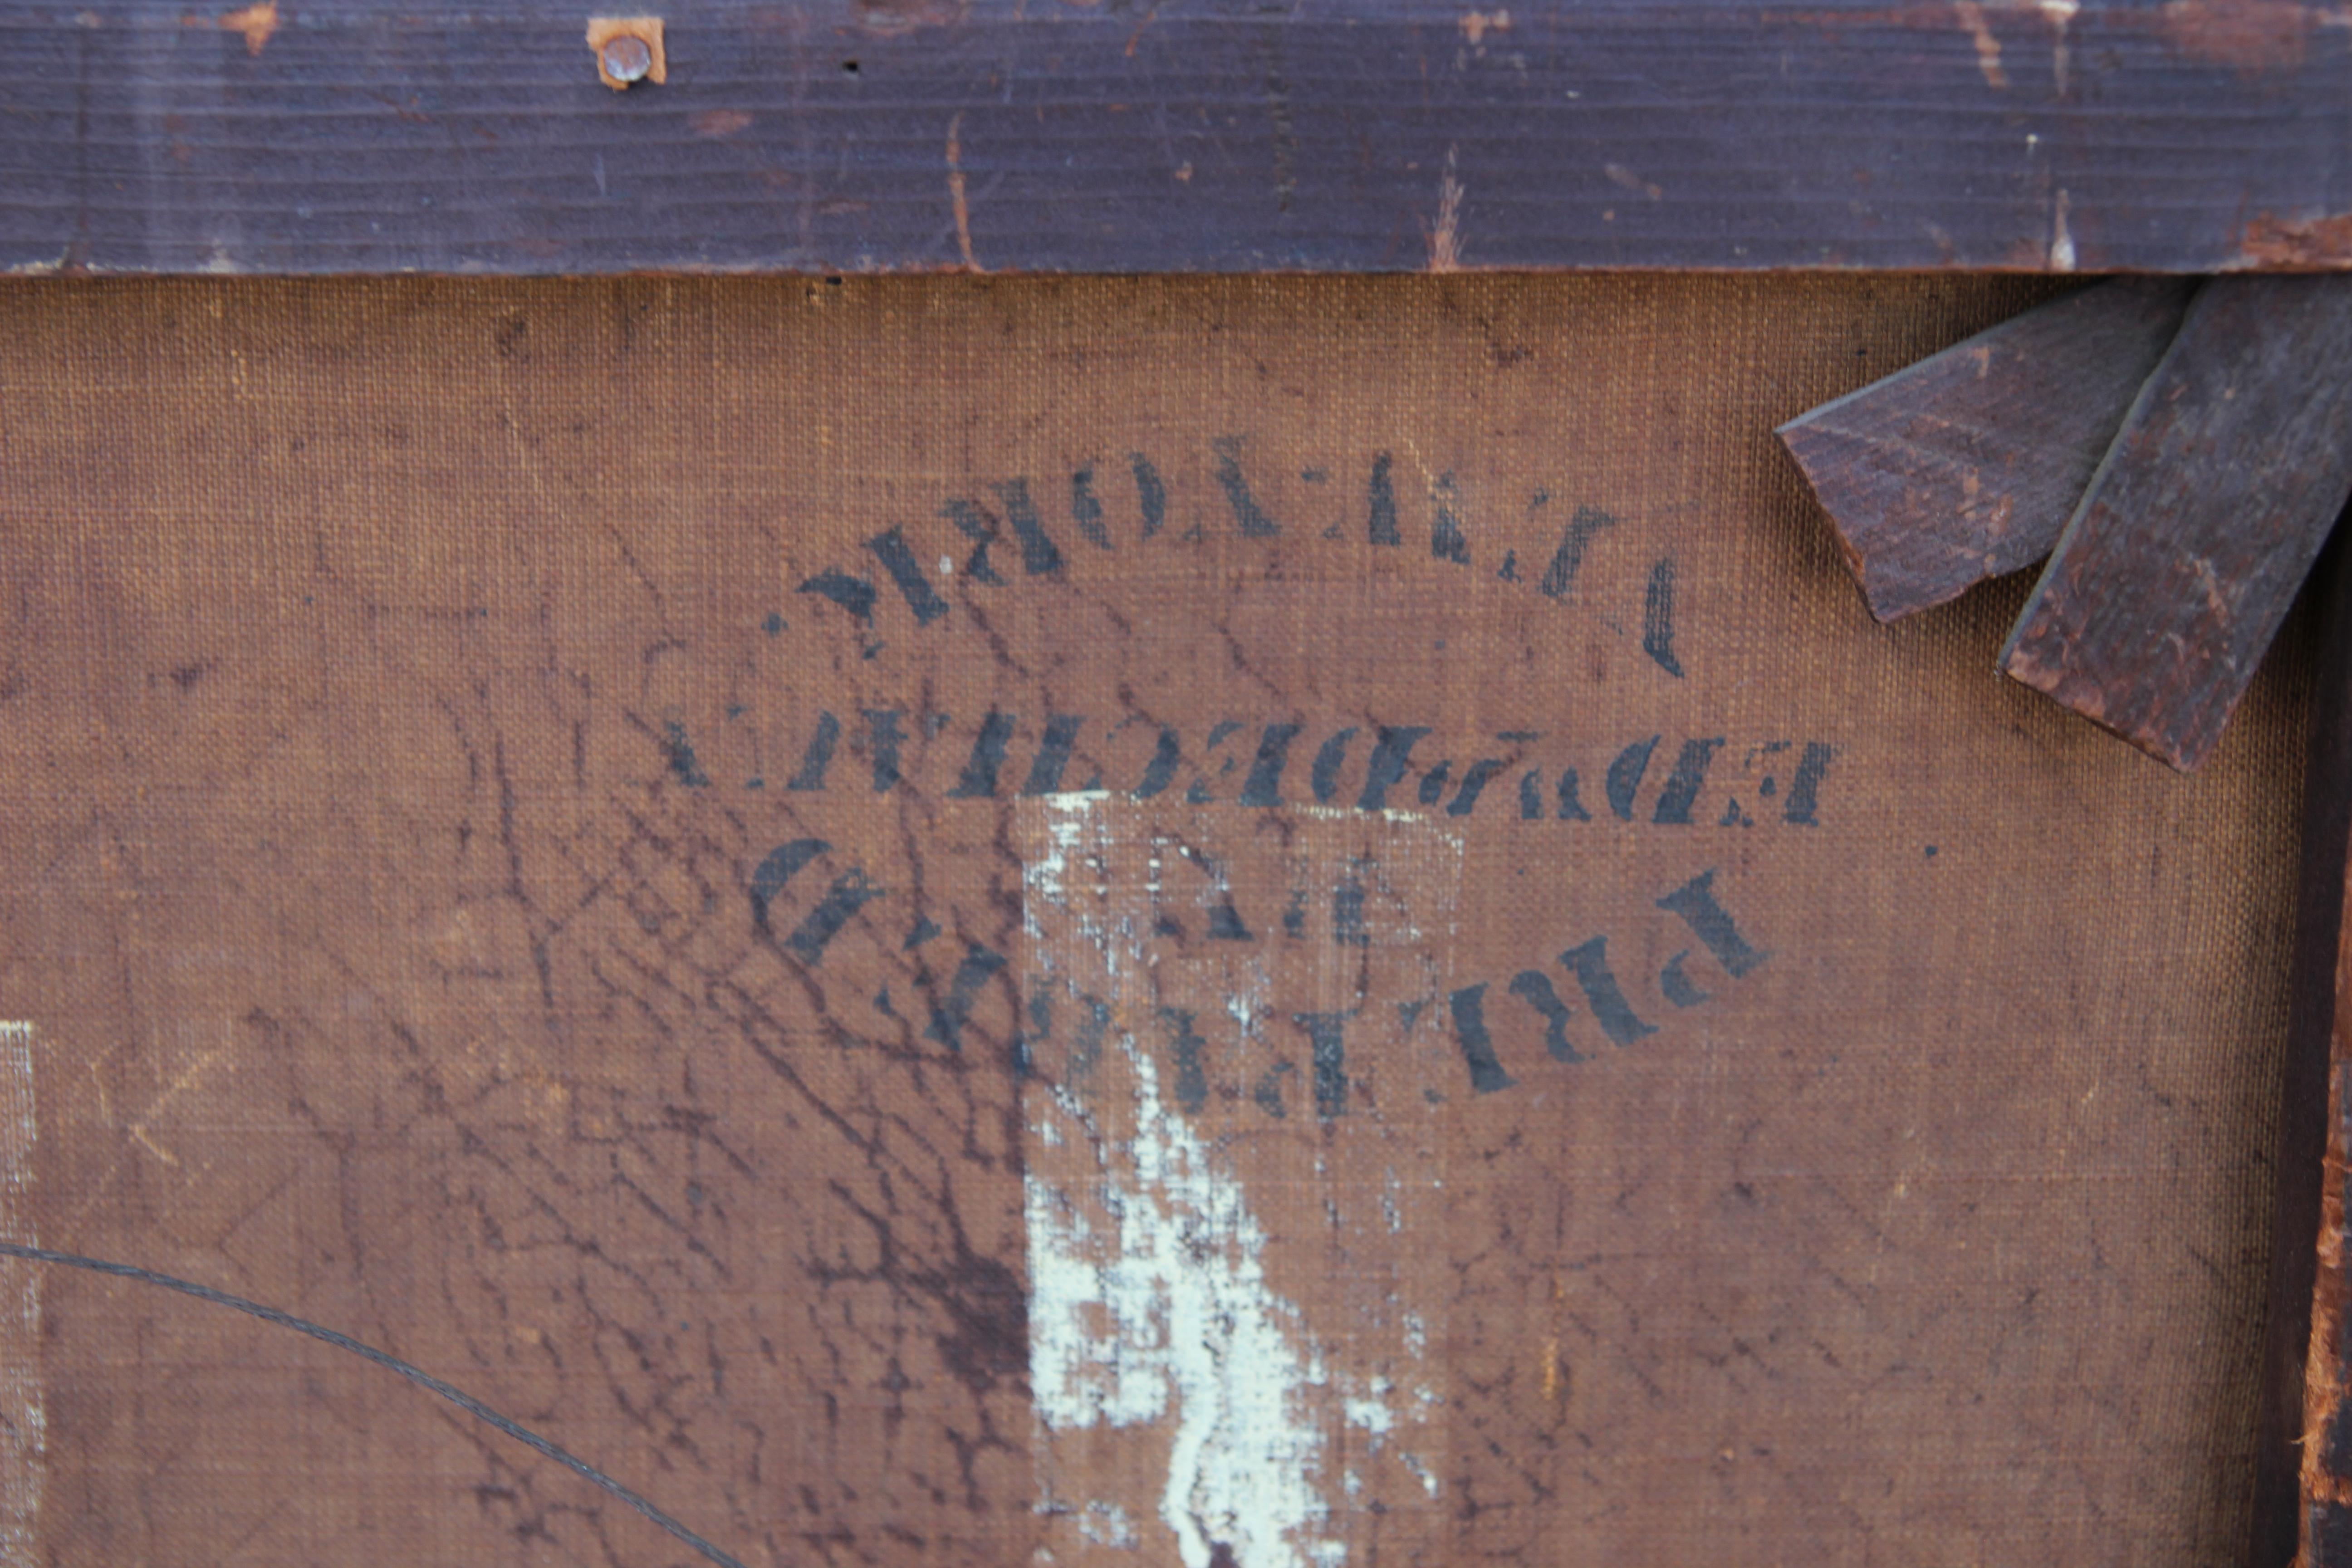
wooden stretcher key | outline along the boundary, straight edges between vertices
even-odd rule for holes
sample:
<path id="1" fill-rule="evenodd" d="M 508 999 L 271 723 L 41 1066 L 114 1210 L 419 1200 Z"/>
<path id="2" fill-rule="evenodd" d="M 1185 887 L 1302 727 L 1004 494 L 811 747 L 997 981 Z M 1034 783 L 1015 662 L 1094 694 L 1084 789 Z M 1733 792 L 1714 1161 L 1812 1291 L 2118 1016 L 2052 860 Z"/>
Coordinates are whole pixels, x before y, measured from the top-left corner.
<path id="1" fill-rule="evenodd" d="M 2181 771 L 2195 767 L 2215 744 L 2352 489 L 2352 285 L 2336 277 L 2231 277 L 2208 283 L 2190 305 L 2172 345 L 2140 393 L 2069 523 L 2000 657 L 2000 668 Z"/>
<path id="2" fill-rule="evenodd" d="M 2029 567 L 2048 555 L 2145 379 L 2164 353 L 2195 285 L 2189 279 L 2129 279 L 2094 285 L 2039 307 L 1784 425 L 1777 431 L 1822 502 L 1874 616 L 1888 622 L 1949 600 L 1980 581 Z"/>

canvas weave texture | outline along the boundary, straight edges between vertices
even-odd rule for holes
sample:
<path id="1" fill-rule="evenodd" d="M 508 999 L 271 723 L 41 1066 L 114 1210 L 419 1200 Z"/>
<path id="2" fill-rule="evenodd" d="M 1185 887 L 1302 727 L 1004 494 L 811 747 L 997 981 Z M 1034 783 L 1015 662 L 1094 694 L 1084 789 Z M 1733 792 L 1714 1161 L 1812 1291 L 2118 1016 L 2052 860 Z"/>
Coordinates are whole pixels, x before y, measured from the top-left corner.
<path id="1" fill-rule="evenodd" d="M 745 1564 L 2207 1563 L 2231 1558 L 2244 1530 L 2303 750 L 2304 637 L 2292 626 L 2212 761 L 2183 779 L 1992 672 L 2014 581 L 1891 628 L 1873 624 L 1771 427 L 2048 296 L 2001 279 L 1386 279 L 15 282 L 0 298 L 0 1234 L 205 1284 L 335 1329 L 439 1376 L 616 1479 Z M 443 1401 L 334 1346 L 133 1279 L 11 1262 L 0 1288 L 0 1552 L 8 1563 L 671 1564 L 698 1559 L 616 1500 Z"/>

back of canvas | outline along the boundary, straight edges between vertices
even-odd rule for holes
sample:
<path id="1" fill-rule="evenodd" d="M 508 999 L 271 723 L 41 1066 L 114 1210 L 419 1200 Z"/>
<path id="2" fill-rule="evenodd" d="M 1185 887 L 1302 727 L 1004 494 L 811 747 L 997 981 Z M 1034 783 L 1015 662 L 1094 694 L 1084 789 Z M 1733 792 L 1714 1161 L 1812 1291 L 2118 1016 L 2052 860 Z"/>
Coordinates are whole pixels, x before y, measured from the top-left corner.
<path id="1" fill-rule="evenodd" d="M 742 1563 L 2134 1563 L 2221 1562 L 2244 1525 L 2302 737 L 2294 637 L 2200 775 L 2178 778 L 1990 673 L 2012 586 L 1887 629 L 1865 615 L 1770 427 L 2041 297 L 1995 279 L 1453 279 L 1374 280 L 37 284 L 0 290 L 0 1233 L 214 1287 L 340 1331 L 440 1376 L 646 1497 Z M 684 1563 L 693 1552 L 578 1478 L 377 1364 L 139 1279 L 0 1267 L 0 1533 L 9 1563 Z"/>

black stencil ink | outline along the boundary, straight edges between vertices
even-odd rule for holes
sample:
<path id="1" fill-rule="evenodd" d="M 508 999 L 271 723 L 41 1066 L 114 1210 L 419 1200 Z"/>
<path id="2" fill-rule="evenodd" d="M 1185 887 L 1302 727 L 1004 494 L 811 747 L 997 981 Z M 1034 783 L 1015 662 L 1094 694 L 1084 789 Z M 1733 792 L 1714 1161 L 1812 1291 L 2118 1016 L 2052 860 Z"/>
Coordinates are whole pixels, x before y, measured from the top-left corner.
<path id="1" fill-rule="evenodd" d="M 1235 435 L 1213 438 L 1211 445 L 1217 457 L 1216 480 L 1224 492 L 1238 528 L 1244 538 L 1270 538 L 1279 535 L 1280 526 L 1264 512 L 1251 491 L 1240 466 L 1242 437 Z"/>
<path id="2" fill-rule="evenodd" d="M 1585 1060 L 1567 1037 L 1566 1026 L 1574 1015 L 1570 1005 L 1559 997 L 1548 976 L 1538 971 L 1524 970 L 1514 977 L 1508 989 L 1536 1010 L 1544 1021 L 1546 1050 L 1552 1058 L 1568 1064 Z"/>
<path id="3" fill-rule="evenodd" d="M 1173 1091 L 1180 1109 L 1195 1114 L 1205 1107 L 1207 1091 L 1202 1049 L 1206 1042 L 1194 1029 L 1194 1013 L 1161 1006 L 1157 1015 L 1168 1027 L 1169 1046 L 1173 1069 Z"/>
<path id="4" fill-rule="evenodd" d="M 919 625 L 925 625 L 949 613 L 950 605 L 933 590 L 928 576 L 899 530 L 895 528 L 866 541 L 866 547 L 876 555 L 914 614 Z"/>
<path id="5" fill-rule="evenodd" d="M 1031 797 L 1060 792 L 1063 774 L 1083 720 L 1080 716 L 1049 715 L 1037 754 L 1021 793 Z"/>
<path id="6" fill-rule="evenodd" d="M 1173 727 L 1163 726 L 1159 732 L 1154 752 L 1139 784 L 1131 793 L 1131 797 L 1139 801 L 1155 797 L 1168 788 L 1181 764 L 1181 757 L 1178 732 Z"/>
<path id="7" fill-rule="evenodd" d="M 1660 559 L 1653 568 L 1645 594 L 1643 644 L 1643 651 L 1665 672 L 1678 679 L 1685 676 L 1674 650 L 1674 622 L 1675 564 L 1673 556 Z"/>
<path id="8" fill-rule="evenodd" d="M 1306 893 L 1303 889 L 1294 889 L 1282 918 L 1284 934 L 1292 939 L 1304 939 L 1306 924 Z"/>
<path id="9" fill-rule="evenodd" d="M 943 930 L 928 916 L 919 916 L 917 922 L 903 944 L 902 951 L 912 951 L 941 934 Z"/>
<path id="10" fill-rule="evenodd" d="M 1656 824 L 1688 825 L 1692 820 L 1692 812 L 1715 752 L 1726 743 L 1723 737 L 1685 741 L 1675 763 L 1661 791 L 1652 820 Z"/>
<path id="11" fill-rule="evenodd" d="M 1442 760 L 1425 772 L 1418 784 L 1417 795 L 1418 803 L 1424 807 L 1434 805 L 1442 796 L 1448 782 L 1451 766 L 1450 760 Z"/>
<path id="12" fill-rule="evenodd" d="M 885 889 L 871 883 L 861 868 L 853 868 L 832 882 L 824 897 L 785 940 L 784 946 L 803 962 L 812 965 L 821 961 L 826 947 L 861 907 L 884 895 Z"/>
<path id="13" fill-rule="evenodd" d="M 1519 580 L 1519 575 L 1515 550 L 1508 550 L 1503 563 L 1496 573 L 1497 579 L 1502 581 L 1516 582 Z"/>
<path id="14" fill-rule="evenodd" d="M 1058 548 L 1045 531 L 1042 521 L 1030 496 L 1026 479 L 1015 479 L 993 485 L 1021 547 L 1024 574 L 1042 575 L 1060 572 L 1064 562 Z"/>
<path id="15" fill-rule="evenodd" d="M 1338 793 L 1339 772 L 1344 763 L 1348 747 L 1358 731 L 1357 726 L 1349 726 L 1330 736 L 1318 749 L 1311 769 L 1310 780 L 1313 795 L 1318 804 L 1328 804 Z"/>
<path id="16" fill-rule="evenodd" d="M 1656 907 L 1680 917 L 1727 973 L 1735 978 L 1743 977 L 1765 963 L 1769 954 L 1752 946 L 1739 932 L 1731 916 L 1718 904 L 1711 888 L 1717 871 L 1712 868 L 1656 901 Z"/>
<path id="17" fill-rule="evenodd" d="M 1141 536 L 1148 540 L 1160 531 L 1164 524 L 1166 513 L 1166 493 L 1164 485 L 1155 468 L 1143 454 L 1130 454 L 1131 471 L 1137 487 L 1141 521 Z"/>
<path id="18" fill-rule="evenodd" d="M 1382 546 L 1401 545 L 1402 541 L 1391 477 L 1391 456 L 1384 451 L 1374 456 L 1368 489 L 1368 537 L 1370 544 Z"/>
<path id="19" fill-rule="evenodd" d="M 1254 942 L 1257 939 L 1245 926 L 1237 910 L 1229 896 L 1222 899 L 1210 908 L 1207 937 L 1211 940 Z"/>
<path id="20" fill-rule="evenodd" d="M 1808 742 L 1790 784 L 1784 805 L 1784 821 L 1808 826 L 1818 826 L 1817 798 L 1820 784 L 1835 753 L 1831 746 L 1819 742 Z"/>
<path id="21" fill-rule="evenodd" d="M 1566 597 L 1573 587 L 1590 542 L 1599 532 L 1613 525 L 1616 520 L 1605 512 L 1591 507 L 1579 507 L 1564 528 L 1562 539 L 1538 587 L 1542 594 L 1558 600 Z"/>
<path id="22" fill-rule="evenodd" d="M 1295 1065 L 1286 1059 L 1276 1063 L 1262 1076 L 1253 1091 L 1253 1100 L 1260 1108 L 1276 1120 L 1286 1120 L 1286 1110 L 1282 1098 L 1282 1080 L 1296 1072 Z"/>
<path id="23" fill-rule="evenodd" d="M 1071 477 L 1071 510 L 1074 522 L 1082 535 L 1100 549 L 1108 551 L 1114 547 L 1103 521 L 1104 507 L 1092 489 L 1093 471 L 1091 466 L 1075 470 Z"/>
<path id="24" fill-rule="evenodd" d="M 978 943 L 971 943 L 951 981 L 948 998 L 935 1009 L 925 1037 L 958 1053 L 961 1051 L 961 1032 L 969 1018 L 971 1006 L 983 985 L 1008 963 L 1006 957 Z"/>
<path id="25" fill-rule="evenodd" d="M 903 726 L 904 712 L 898 710 L 860 710 L 866 722 L 868 744 L 872 763 L 874 793 L 883 793 L 893 787 L 900 779 L 900 745 L 906 737 Z"/>
<path id="26" fill-rule="evenodd" d="M 1244 805 L 1269 807 L 1281 805 L 1280 784 L 1290 743 L 1303 727 L 1297 723 L 1267 724 L 1263 731 L 1253 770 L 1238 800 Z"/>
<path id="27" fill-rule="evenodd" d="M 1454 799 L 1447 807 L 1447 815 L 1454 816 L 1465 816 L 1473 812 L 1481 795 L 1487 784 L 1507 766 L 1502 759 L 1490 758 L 1478 760 L 1466 772 Z"/>
<path id="28" fill-rule="evenodd" d="M 1606 960 L 1606 937 L 1597 937 L 1559 955 L 1559 963 L 1572 971 L 1601 1030 L 1612 1042 L 1622 1047 L 1655 1031 L 1655 1026 L 1641 1019 L 1632 1009 Z"/>
<path id="29" fill-rule="evenodd" d="M 1431 557 L 1466 566 L 1471 560 L 1469 544 L 1454 510 L 1457 500 L 1454 479 L 1450 472 L 1440 476 L 1432 487 L 1433 517 L 1431 541 Z"/>
<path id="30" fill-rule="evenodd" d="M 1522 820 L 1541 820 L 1544 811 L 1539 773 L 1531 770 L 1523 773 L 1519 783 L 1519 814 Z"/>
<path id="31" fill-rule="evenodd" d="M 1377 727 L 1377 743 L 1369 763 L 1365 785 L 1357 805 L 1360 810 L 1375 811 L 1384 809 L 1388 790 L 1402 779 L 1409 767 L 1411 752 L 1415 743 L 1431 732 L 1428 727 L 1415 726 L 1391 727 Z"/>
<path id="32" fill-rule="evenodd" d="M 1347 1078 L 1344 1042 L 1344 1025 L 1353 1014 L 1329 1013 L 1304 1013 L 1293 1015 L 1292 1021 L 1309 1037 L 1312 1058 L 1312 1081 L 1318 1117 L 1328 1121 L 1345 1114 L 1349 1081 Z"/>
<path id="33" fill-rule="evenodd" d="M 950 798 L 982 798 L 993 795 L 1007 746 L 1016 724 L 1013 716 L 992 710 L 986 716 L 957 785 L 948 793 Z"/>
<path id="34" fill-rule="evenodd" d="M 1370 939 L 1364 920 L 1366 889 L 1361 882 L 1352 878 L 1337 885 L 1333 894 L 1333 931 L 1335 944 L 1344 946 L 1370 946 Z"/>
<path id="35" fill-rule="evenodd" d="M 1661 992 L 1670 1003 L 1677 1007 L 1685 1008 L 1697 1005 L 1710 999 L 1710 995 L 1689 979 L 1685 966 L 1689 955 L 1689 949 L 1675 953 L 1662 969 L 1660 979 Z"/>
<path id="36" fill-rule="evenodd" d="M 1563 771 L 1558 782 L 1556 820 L 1590 821 L 1590 813 L 1582 806 L 1579 795 L 1579 781 L 1577 770 L 1571 767 Z M 1647 760 L 1645 753 L 1643 760 L 1644 767 Z"/>
<path id="37" fill-rule="evenodd" d="M 799 585 L 798 592 L 818 595 L 838 605 L 862 622 L 870 622 L 877 591 L 870 582 L 830 569 L 805 580 Z"/>
<path id="38" fill-rule="evenodd" d="M 1220 745 L 1244 727 L 1238 721 L 1222 721 L 1213 727 L 1203 743 L 1203 764 Z M 1185 796 L 1186 803 L 1192 805 L 1208 805 L 1214 799 L 1208 782 L 1209 775 L 1204 773 L 1189 785 Z M 1229 756 L 1218 773 L 1219 776 L 1231 772 L 1235 763 Z"/>
<path id="39" fill-rule="evenodd" d="M 994 520 L 973 501 L 961 498 L 946 500 L 940 511 L 961 533 L 977 543 L 963 568 L 965 574 L 980 583 L 1002 585 L 1006 581 L 994 568 L 989 555 L 990 547 L 999 539 Z"/>
<path id="40" fill-rule="evenodd" d="M 770 935 L 770 907 L 795 875 L 818 856 L 829 852 L 832 847 L 827 841 L 814 837 L 803 837 L 788 842 L 769 853 L 755 870 L 749 889 L 753 926 L 762 937 Z"/>
<path id="41" fill-rule="evenodd" d="M 1660 737 L 1654 735 L 1626 747 L 1610 765 L 1605 779 L 1606 798 L 1612 813 L 1622 820 L 1631 821 L 1635 795 L 1644 776 L 1653 753 Z"/>
<path id="42" fill-rule="evenodd" d="M 662 748 L 668 769 L 680 784 L 689 787 L 707 787 L 710 781 L 701 768 L 682 723 L 673 721 L 666 723 Z"/>
<path id="43" fill-rule="evenodd" d="M 1482 1007 L 1487 985 L 1484 982 L 1451 992 L 1449 999 L 1456 1037 L 1469 1073 L 1474 1093 L 1491 1093 L 1514 1087 L 1517 1080 L 1507 1072 L 1496 1057 Z"/>
<path id="44" fill-rule="evenodd" d="M 822 792 L 825 787 L 825 777 L 841 730 L 840 721 L 829 711 L 823 711 L 806 748 L 801 767 L 786 786 L 788 790 L 797 792 Z"/>

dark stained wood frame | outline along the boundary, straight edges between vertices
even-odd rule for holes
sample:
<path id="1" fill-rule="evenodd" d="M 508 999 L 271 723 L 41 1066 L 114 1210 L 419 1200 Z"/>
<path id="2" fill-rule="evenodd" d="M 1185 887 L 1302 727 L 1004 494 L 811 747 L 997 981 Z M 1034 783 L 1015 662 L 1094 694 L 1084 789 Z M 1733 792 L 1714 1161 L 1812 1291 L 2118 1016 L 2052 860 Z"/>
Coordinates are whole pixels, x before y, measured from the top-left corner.
<path id="1" fill-rule="evenodd" d="M 347 0 L 0 4 L 0 268 L 16 273 L 1197 272 L 1610 268 L 1915 268 L 2189 272 L 2352 269 L 2352 33 L 2339 13 L 2284 0 L 2042 0 L 2038 5 L 1929 0 L 688 0 L 667 6 L 372 5 Z M 2324 591 L 2327 648 L 2316 688 L 2252 1563 L 2269 1568 L 2292 1557 L 2328 1054 L 2352 804 L 2352 554 L 2338 549 Z M 600 77 L 585 27 L 598 13 L 660 16 L 667 79 L 616 91 Z"/>
<path id="2" fill-rule="evenodd" d="M 2352 26 L 2297 0 L 683 0 L 666 7 L 291 0 L 90 0 L 85 5 L 0 0 L 0 266 L 14 271 L 262 273 L 997 270 L 1024 272 L 1369 271 L 1461 268 L 1915 268 L 2203 272 L 2352 266 Z M 614 91 L 600 79 L 585 25 L 598 10 L 662 16 L 667 79 Z"/>

